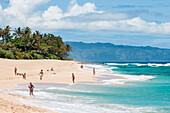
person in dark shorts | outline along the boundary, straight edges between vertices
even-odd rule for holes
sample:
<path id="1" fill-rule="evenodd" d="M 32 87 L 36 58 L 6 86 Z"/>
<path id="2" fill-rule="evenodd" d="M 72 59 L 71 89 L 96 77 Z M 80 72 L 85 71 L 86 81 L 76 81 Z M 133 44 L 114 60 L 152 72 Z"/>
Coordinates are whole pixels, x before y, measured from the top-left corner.
<path id="1" fill-rule="evenodd" d="M 75 82 L 75 76 L 73 72 L 72 74 L 72 80 L 74 84 Z"/>
<path id="2" fill-rule="evenodd" d="M 29 87 L 28 85 L 30 97 L 31 95 L 34 96 L 33 94 L 33 90 L 34 86 L 30 81 Z"/>

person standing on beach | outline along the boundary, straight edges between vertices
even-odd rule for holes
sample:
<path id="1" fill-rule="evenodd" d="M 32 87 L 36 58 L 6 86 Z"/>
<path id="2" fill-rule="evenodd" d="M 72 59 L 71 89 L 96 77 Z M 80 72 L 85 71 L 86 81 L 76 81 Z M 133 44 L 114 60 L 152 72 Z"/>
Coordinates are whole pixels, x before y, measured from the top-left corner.
<path id="1" fill-rule="evenodd" d="M 33 86 L 31 82 L 30 81 L 29 87 L 28 85 L 30 97 L 31 95 L 34 96 L 33 93 L 34 84 Z"/>
<path id="2" fill-rule="evenodd" d="M 72 80 L 74 84 L 75 82 L 74 79 L 75 81 L 75 76 L 73 72 L 72 75 Z"/>
<path id="3" fill-rule="evenodd" d="M 17 74 L 17 68 L 15 66 L 14 72 L 16 76 Z"/>
<path id="4" fill-rule="evenodd" d="M 95 68 L 93 66 L 93 77 L 95 74 Z"/>
<path id="5" fill-rule="evenodd" d="M 83 69 L 83 65 L 81 65 L 82 70 Z"/>
<path id="6" fill-rule="evenodd" d="M 40 75 L 40 80 L 42 80 L 43 74 L 43 70 L 41 70 Z"/>

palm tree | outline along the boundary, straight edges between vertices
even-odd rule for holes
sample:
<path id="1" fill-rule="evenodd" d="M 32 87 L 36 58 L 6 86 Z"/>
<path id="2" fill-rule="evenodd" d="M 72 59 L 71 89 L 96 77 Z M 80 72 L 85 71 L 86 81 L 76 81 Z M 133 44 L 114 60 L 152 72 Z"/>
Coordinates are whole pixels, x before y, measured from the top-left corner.
<path id="1" fill-rule="evenodd" d="M 28 51 L 27 48 L 28 47 L 29 47 L 28 41 L 29 42 L 30 41 L 31 33 L 31 29 L 28 27 L 27 27 L 22 30 L 23 34 L 24 50 L 27 51 Z"/>
<path id="2" fill-rule="evenodd" d="M 3 37 L 3 42 L 5 42 L 5 43 L 10 41 L 12 38 L 10 31 L 11 28 L 8 24 L 8 27 L 7 25 L 3 31 L 2 31 L 4 36 Z"/>
<path id="3" fill-rule="evenodd" d="M 4 29 L 0 28 L 0 38 L 4 37 L 3 36 L 3 30 Z"/>
<path id="4" fill-rule="evenodd" d="M 4 31 L 2 28 L 0 31 L 0 37 L 2 38 L 2 42 L 5 42 Z"/>
<path id="5" fill-rule="evenodd" d="M 23 33 L 20 27 L 16 28 L 18 29 L 15 28 L 13 35 L 14 36 L 16 37 L 14 38 L 21 38 L 23 34 Z"/>
<path id="6" fill-rule="evenodd" d="M 33 33 L 31 33 L 31 29 L 29 27 L 21 28 L 19 27 L 14 30 L 13 29 L 13 33 L 11 36 L 11 27 L 7 26 L 3 29 L 0 28 L 0 37 L 2 42 L 0 42 L 0 46 L 4 49 L 9 50 L 14 50 L 14 49 L 15 47 L 15 51 L 20 52 L 29 52 L 33 50 L 37 52 L 37 54 L 43 55 L 44 56 L 48 58 L 51 58 L 50 55 L 57 56 L 61 58 L 62 59 L 67 56 L 69 55 L 68 51 L 72 51 L 72 50 L 69 44 L 64 44 L 61 37 L 60 36 L 56 36 L 52 34 L 42 34 L 38 31 L 36 31 Z M 16 53 L 14 51 L 12 52 Z"/>

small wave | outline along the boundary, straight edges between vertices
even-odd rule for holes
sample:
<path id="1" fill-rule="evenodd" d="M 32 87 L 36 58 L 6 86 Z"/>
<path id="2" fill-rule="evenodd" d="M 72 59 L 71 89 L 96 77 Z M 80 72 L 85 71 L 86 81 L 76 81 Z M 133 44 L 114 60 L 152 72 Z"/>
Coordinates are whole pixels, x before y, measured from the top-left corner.
<path id="1" fill-rule="evenodd" d="M 136 65 L 140 67 L 141 66 L 149 66 L 147 64 L 135 63 L 132 65 Z"/>
<path id="2" fill-rule="evenodd" d="M 126 82 L 131 82 L 144 81 L 153 79 L 156 77 L 151 76 L 139 75 L 141 76 L 128 75 L 114 74 L 114 76 L 124 77 L 120 79 L 113 79 L 107 80 L 103 80 L 103 85 L 120 84 L 124 84 Z"/>
<path id="3" fill-rule="evenodd" d="M 106 66 L 99 65 L 96 67 L 99 67 L 95 70 L 97 70 L 96 72 L 110 76 L 116 76 L 121 78 L 119 79 L 118 77 L 118 79 L 102 80 L 102 81 L 104 85 L 119 84 L 125 84 L 127 82 L 131 82 L 144 81 L 152 79 L 156 78 L 155 77 L 146 75 L 134 76 L 136 75 L 126 75 L 117 73 L 111 70 L 118 67 L 111 67 L 106 65 Z M 135 63 L 132 65 L 145 66 L 148 64 L 143 64 Z M 117 63 L 116 63 L 110 63 L 112 64 L 121 65 Z M 122 65 L 128 65 L 128 63 L 125 64 L 120 64 Z M 92 66 L 94 65 L 89 65 Z"/>
<path id="4" fill-rule="evenodd" d="M 54 87 L 50 87 L 46 89 L 53 90 L 66 91 L 70 92 L 74 92 L 87 93 L 92 93 L 92 91 L 78 90 L 71 88 L 73 89 L 63 88 Z"/>
<path id="5" fill-rule="evenodd" d="M 162 64 L 150 63 L 148 63 L 148 66 L 154 67 L 165 66 L 170 66 L 170 63 Z"/>
<path id="6" fill-rule="evenodd" d="M 84 65 L 84 70 L 91 71 L 93 71 L 93 66 L 95 68 L 97 73 L 108 74 L 108 73 L 112 73 L 112 69 L 116 69 L 118 67 L 112 67 L 105 65 L 101 65 L 91 64 L 88 64 Z"/>
<path id="7" fill-rule="evenodd" d="M 170 66 L 170 63 L 163 64 L 157 63 L 150 63 L 146 64 L 138 63 L 134 63 L 134 65 L 141 66 L 146 66 L 155 67 L 166 66 Z"/>
<path id="8" fill-rule="evenodd" d="M 102 104 L 100 103 L 96 104 L 92 102 L 95 101 L 95 98 L 89 98 L 85 96 L 79 97 L 81 96 L 66 95 L 62 94 L 52 93 L 41 91 L 37 91 L 36 90 L 34 99 L 35 98 L 42 100 L 44 100 L 40 102 L 40 101 L 29 100 L 21 99 L 18 100 L 25 104 L 31 105 L 43 108 L 50 109 L 56 112 L 66 113 L 70 112 L 68 113 L 136 113 L 151 112 L 155 112 L 156 109 L 152 107 L 139 107 L 126 105 L 116 104 Z M 18 93 L 16 94 L 24 95 L 22 96 L 28 95 L 28 91 L 10 90 L 9 91 L 14 93 L 14 94 Z M 48 89 L 54 89 L 56 88 L 52 87 Z"/>
<path id="9" fill-rule="evenodd" d="M 78 103 L 62 102 L 57 101 L 55 102 L 39 102 L 30 100 L 20 99 L 18 100 L 25 104 L 33 105 L 38 107 L 50 109 L 57 112 L 68 113 L 68 112 L 71 113 L 81 113 L 79 112 L 84 113 L 135 113 L 152 112 L 156 112 L 156 109 L 152 107 L 140 107 L 130 106 L 114 104 L 88 104 Z"/>
<path id="10" fill-rule="evenodd" d="M 126 105 L 114 104 L 108 104 L 104 105 L 100 105 L 103 106 L 107 108 L 113 108 L 121 110 L 126 112 L 135 113 L 151 112 L 156 112 L 156 109 L 152 107 L 142 107 L 130 106 Z"/>
<path id="11" fill-rule="evenodd" d="M 159 63 L 123 63 L 125 64 L 117 63 L 107 63 L 107 65 L 116 65 L 114 66 L 121 65 L 131 65 L 144 66 L 156 67 L 163 66 L 170 66 L 170 63 L 163 64 Z"/>
<path id="12" fill-rule="evenodd" d="M 53 90 L 58 89 L 58 87 L 50 87 L 48 88 L 45 89 Z"/>
<path id="13" fill-rule="evenodd" d="M 129 65 L 129 63 L 122 63 L 124 64 L 120 63 L 105 63 L 108 65 Z"/>

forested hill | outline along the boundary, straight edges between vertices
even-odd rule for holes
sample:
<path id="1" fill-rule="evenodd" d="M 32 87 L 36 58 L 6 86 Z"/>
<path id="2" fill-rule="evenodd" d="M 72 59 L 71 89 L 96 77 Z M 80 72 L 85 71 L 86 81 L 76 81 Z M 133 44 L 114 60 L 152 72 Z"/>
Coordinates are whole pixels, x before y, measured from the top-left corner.
<path id="1" fill-rule="evenodd" d="M 146 47 L 140 46 L 132 46 L 116 45 L 109 43 L 92 43 L 74 42 L 65 42 L 68 44 L 72 47 L 73 52 L 70 53 L 70 57 L 74 59 L 75 60 L 85 62 L 170 62 L 170 49 L 163 49 L 147 46 Z"/>
<path id="2" fill-rule="evenodd" d="M 0 58 L 17 59 L 52 59 L 69 60 L 73 60 L 69 58 L 68 57 L 71 50 L 71 49 L 70 45 L 64 43 L 62 39 L 62 37 L 53 35 L 53 34 L 48 33 L 43 33 L 43 34 L 39 31 L 35 30 L 37 31 L 32 32 L 31 28 L 27 27 L 22 28 L 20 27 L 13 29 L 9 26 L 6 26 L 4 29 L 0 28 Z"/>

